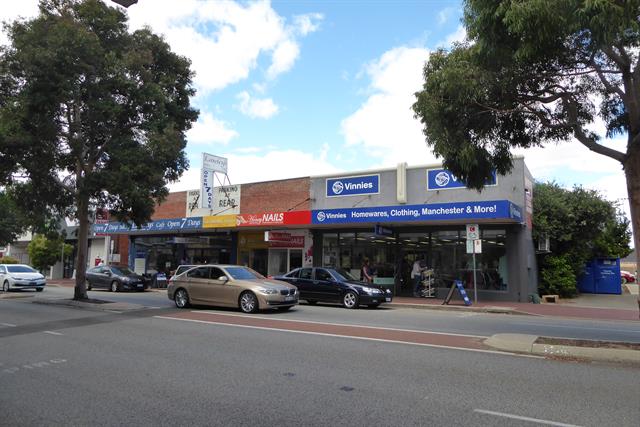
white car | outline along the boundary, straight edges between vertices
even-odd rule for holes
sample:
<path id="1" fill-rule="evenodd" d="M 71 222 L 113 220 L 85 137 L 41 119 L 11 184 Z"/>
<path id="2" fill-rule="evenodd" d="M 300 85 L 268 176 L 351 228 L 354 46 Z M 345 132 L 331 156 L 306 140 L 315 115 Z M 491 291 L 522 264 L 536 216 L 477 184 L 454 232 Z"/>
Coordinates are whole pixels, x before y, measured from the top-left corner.
<path id="1" fill-rule="evenodd" d="M 0 283 L 4 292 L 7 292 L 15 288 L 34 288 L 38 292 L 42 291 L 46 283 L 45 277 L 37 271 L 28 265 L 16 264 L 0 264 Z"/>

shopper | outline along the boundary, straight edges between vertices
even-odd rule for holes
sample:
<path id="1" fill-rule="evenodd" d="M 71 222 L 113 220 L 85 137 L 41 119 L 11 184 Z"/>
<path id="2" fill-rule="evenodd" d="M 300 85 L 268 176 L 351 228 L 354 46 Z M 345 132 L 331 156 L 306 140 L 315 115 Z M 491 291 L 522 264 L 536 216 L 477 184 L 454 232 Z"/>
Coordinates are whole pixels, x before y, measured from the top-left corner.
<path id="1" fill-rule="evenodd" d="M 372 283 L 373 281 L 371 270 L 369 264 L 369 260 L 368 258 L 364 258 L 363 263 L 361 270 L 361 280 L 366 283 Z"/>
<path id="2" fill-rule="evenodd" d="M 411 275 L 413 282 L 414 286 L 413 295 L 415 297 L 419 297 L 420 287 L 421 285 L 422 271 L 426 268 L 422 266 L 422 260 L 416 259 L 413 264 L 413 269 L 412 267 Z"/>

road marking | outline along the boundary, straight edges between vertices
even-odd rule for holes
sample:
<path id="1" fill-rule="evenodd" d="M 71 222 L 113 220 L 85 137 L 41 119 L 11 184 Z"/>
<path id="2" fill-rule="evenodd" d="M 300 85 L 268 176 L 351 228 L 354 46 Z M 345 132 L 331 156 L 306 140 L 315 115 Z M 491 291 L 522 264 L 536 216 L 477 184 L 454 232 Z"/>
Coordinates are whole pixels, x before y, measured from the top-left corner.
<path id="1" fill-rule="evenodd" d="M 610 331 L 623 332 L 640 332 L 640 329 L 636 330 L 636 329 L 622 330 L 617 327 L 620 325 L 614 325 L 610 328 L 605 328 L 587 327 L 567 325 L 557 325 L 553 324 L 539 323 L 519 322 L 518 325 L 537 326 L 541 327 L 574 329 L 590 330 L 612 332 Z M 634 324 L 630 326 L 635 326 Z"/>
<path id="2" fill-rule="evenodd" d="M 404 341 L 365 337 L 352 336 L 310 331 L 305 331 L 268 327 L 255 326 L 234 324 L 200 320 L 194 319 L 186 319 L 167 316 L 154 316 L 155 318 L 213 325 L 222 326 L 228 326 L 252 329 L 265 330 L 314 335 L 362 340 L 369 341 L 402 344 L 435 348 L 450 349 L 482 353 L 502 355 L 531 357 L 530 355 L 523 355 L 503 351 L 487 350 L 432 344 L 419 343 Z M 544 357 L 537 356 L 536 358 L 544 359 Z M 241 317 L 250 317 L 248 316 L 238 316 Z"/>
<path id="3" fill-rule="evenodd" d="M 519 420 L 531 422 L 545 425 L 549 425 L 563 427 L 579 427 L 579 425 L 562 423 L 553 421 L 534 418 L 505 413 L 486 410 L 478 409 L 474 409 L 474 413 L 475 412 L 502 417 Z"/>
<path id="4" fill-rule="evenodd" d="M 251 316 L 238 314 L 224 313 L 206 310 L 202 311 L 191 310 L 192 313 L 199 313 L 242 318 L 253 319 L 273 320 L 277 321 L 324 325 L 359 328 L 364 328 L 400 332 L 406 332 L 428 334 L 452 336 L 475 338 L 487 338 L 490 336 L 484 335 L 475 335 L 441 332 L 418 330 L 409 329 L 389 328 L 367 325 L 348 324 L 301 320 L 293 319 L 286 319 L 261 316 Z"/>
<path id="5" fill-rule="evenodd" d="M 43 331 L 43 333 L 54 335 L 58 336 L 63 335 L 62 333 L 51 331 Z"/>
<path id="6" fill-rule="evenodd" d="M 16 327 L 16 325 L 15 324 L 7 323 L 0 323 L 0 325 L 8 327 Z"/>
<path id="7" fill-rule="evenodd" d="M 104 311 L 118 314 L 122 314 L 122 311 L 110 310 L 104 310 Z"/>

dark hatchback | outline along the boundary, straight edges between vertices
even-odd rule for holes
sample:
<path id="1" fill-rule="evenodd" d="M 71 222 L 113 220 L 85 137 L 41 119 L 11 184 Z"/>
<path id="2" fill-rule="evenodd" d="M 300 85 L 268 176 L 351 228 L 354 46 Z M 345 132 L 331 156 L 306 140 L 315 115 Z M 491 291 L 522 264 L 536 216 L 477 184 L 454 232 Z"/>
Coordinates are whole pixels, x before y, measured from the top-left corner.
<path id="1" fill-rule="evenodd" d="M 142 276 L 135 273 L 125 266 L 112 266 L 100 266 L 89 269 L 86 274 L 86 280 L 87 290 L 94 288 L 105 288 L 114 292 L 118 292 L 124 290 L 131 290 L 144 291 L 147 286 L 145 279 Z"/>
<path id="2" fill-rule="evenodd" d="M 369 307 L 376 307 L 383 303 L 392 301 L 392 294 L 389 289 L 385 289 L 377 285 L 365 283 L 357 280 L 347 271 L 339 268 L 316 267 L 314 268 L 297 268 L 282 276 L 278 276 L 273 278 L 295 285 L 298 289 L 300 294 L 299 298 L 305 300 L 310 304 L 318 302 L 340 303 L 347 308 L 356 308 L 360 305 L 365 305 Z"/>

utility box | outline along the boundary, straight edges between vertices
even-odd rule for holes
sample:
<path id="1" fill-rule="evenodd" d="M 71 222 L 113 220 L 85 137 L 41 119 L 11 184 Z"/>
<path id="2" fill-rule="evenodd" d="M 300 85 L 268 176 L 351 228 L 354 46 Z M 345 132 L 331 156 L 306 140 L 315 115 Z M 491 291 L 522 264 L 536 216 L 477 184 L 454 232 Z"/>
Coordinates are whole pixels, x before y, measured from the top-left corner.
<path id="1" fill-rule="evenodd" d="M 619 258 L 598 258 L 588 262 L 583 273 L 578 280 L 578 290 L 583 293 L 606 294 L 615 294 L 620 295 L 622 292 L 620 274 L 620 262 Z"/>

